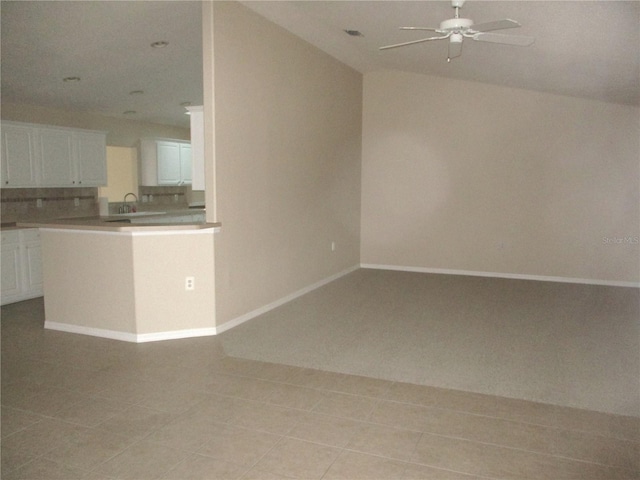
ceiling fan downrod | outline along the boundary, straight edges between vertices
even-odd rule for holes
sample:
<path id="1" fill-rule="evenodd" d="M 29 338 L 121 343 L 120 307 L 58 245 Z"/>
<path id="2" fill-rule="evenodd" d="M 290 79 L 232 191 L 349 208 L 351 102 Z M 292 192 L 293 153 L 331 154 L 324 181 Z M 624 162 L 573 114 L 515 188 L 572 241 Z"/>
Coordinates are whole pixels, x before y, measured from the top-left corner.
<path id="1" fill-rule="evenodd" d="M 465 0 L 452 0 L 452 8 L 453 6 L 455 12 L 454 17 L 455 18 L 459 18 L 459 9 L 462 8 L 465 2 Z"/>

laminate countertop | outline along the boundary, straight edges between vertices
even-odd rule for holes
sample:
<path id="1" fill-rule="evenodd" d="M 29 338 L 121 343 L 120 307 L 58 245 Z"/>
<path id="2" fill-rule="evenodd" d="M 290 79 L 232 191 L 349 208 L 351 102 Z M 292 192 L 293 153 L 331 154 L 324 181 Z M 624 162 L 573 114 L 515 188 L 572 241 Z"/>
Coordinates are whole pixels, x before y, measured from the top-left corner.
<path id="1" fill-rule="evenodd" d="M 170 220 L 171 215 L 150 214 L 146 215 L 142 214 L 132 216 L 124 216 L 120 215 L 110 216 L 75 217 L 27 221 L 19 221 L 12 225 L 8 224 L 3 225 L 3 229 L 8 228 L 42 228 L 99 231 L 112 232 L 151 232 L 155 231 L 220 229 L 221 223 L 217 222 L 213 223 L 180 223 Z M 144 218 L 144 223 L 137 223 L 137 219 Z"/>

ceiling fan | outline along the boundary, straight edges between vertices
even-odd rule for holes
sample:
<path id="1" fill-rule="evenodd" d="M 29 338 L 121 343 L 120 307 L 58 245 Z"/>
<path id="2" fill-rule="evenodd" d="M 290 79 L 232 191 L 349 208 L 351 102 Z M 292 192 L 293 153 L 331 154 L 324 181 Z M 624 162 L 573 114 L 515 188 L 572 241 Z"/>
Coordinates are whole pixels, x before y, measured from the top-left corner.
<path id="1" fill-rule="evenodd" d="M 529 46 L 535 41 L 535 37 L 509 35 L 491 32 L 498 30 L 520 27 L 521 25 L 516 21 L 509 19 L 500 20 L 478 24 L 474 24 L 473 20 L 459 17 L 459 11 L 466 0 L 452 0 L 452 6 L 456 12 L 454 18 L 442 21 L 439 28 L 421 27 L 400 27 L 401 30 L 420 30 L 436 32 L 441 35 L 380 47 L 379 50 L 385 50 L 435 40 L 449 39 L 447 62 L 454 58 L 460 56 L 462 51 L 462 44 L 465 37 L 478 41 L 520 46 Z"/>

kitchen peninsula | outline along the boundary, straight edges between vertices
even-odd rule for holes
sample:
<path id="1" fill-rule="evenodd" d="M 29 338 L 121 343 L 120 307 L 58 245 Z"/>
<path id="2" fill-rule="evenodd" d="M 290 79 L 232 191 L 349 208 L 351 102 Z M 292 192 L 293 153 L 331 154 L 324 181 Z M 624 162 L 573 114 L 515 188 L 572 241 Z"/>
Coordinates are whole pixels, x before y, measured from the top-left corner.
<path id="1" fill-rule="evenodd" d="M 219 223 L 181 224 L 162 223 L 161 217 L 154 223 L 126 223 L 127 219 L 108 217 L 93 217 L 21 223 L 17 226 L 40 228 L 42 244 L 45 314 L 45 328 L 133 342 L 144 342 L 215 334 L 214 235 L 221 228 Z"/>

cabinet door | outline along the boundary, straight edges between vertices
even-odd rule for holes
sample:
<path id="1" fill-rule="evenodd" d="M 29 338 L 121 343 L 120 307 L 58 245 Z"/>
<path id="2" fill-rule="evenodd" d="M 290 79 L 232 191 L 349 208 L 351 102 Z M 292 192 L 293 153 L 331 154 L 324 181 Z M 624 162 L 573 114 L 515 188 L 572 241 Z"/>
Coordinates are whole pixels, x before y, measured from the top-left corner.
<path id="1" fill-rule="evenodd" d="M 103 186 L 107 185 L 106 161 L 106 138 L 104 134 L 96 133 L 83 133 L 75 132 L 76 160 L 76 171 L 77 185 L 82 186 Z"/>
<path id="2" fill-rule="evenodd" d="M 35 146 L 35 129 L 31 127 L 6 124 L 2 124 L 2 151 L 0 157 L 2 165 L 1 171 L 3 187 L 31 187 L 37 185 Z"/>
<path id="3" fill-rule="evenodd" d="M 181 173 L 181 184 L 192 184 L 192 159 L 191 154 L 192 150 L 190 144 L 180 144 L 180 151 Z"/>
<path id="4" fill-rule="evenodd" d="M 186 107 L 190 113 L 190 134 L 192 151 L 191 160 L 192 167 L 191 182 L 193 190 L 205 190 L 204 157 L 204 131 L 203 106 Z"/>
<path id="5" fill-rule="evenodd" d="M 18 242 L 5 243 L 5 239 L 3 234 L 3 241 L 1 247 L 1 279 L 0 283 L 1 297 L 1 303 L 4 304 L 16 297 L 20 297 L 22 290 L 21 268 L 20 253 L 20 246 Z"/>
<path id="6" fill-rule="evenodd" d="M 25 244 L 24 261 L 25 261 L 24 270 L 25 280 L 24 284 L 26 292 L 29 296 L 37 296 L 42 294 L 43 290 L 42 257 L 42 249 L 40 243 L 32 242 Z"/>
<path id="7" fill-rule="evenodd" d="M 47 187 L 65 187 L 74 186 L 75 177 L 74 173 L 73 150 L 72 133 L 69 131 L 44 128 L 40 130 L 38 137 L 38 153 L 40 161 L 41 179 L 41 185 Z"/>
<path id="8" fill-rule="evenodd" d="M 157 141 L 157 162 L 158 184 L 161 185 L 179 185 L 181 181 L 181 170 L 180 147 L 180 143 Z"/>

